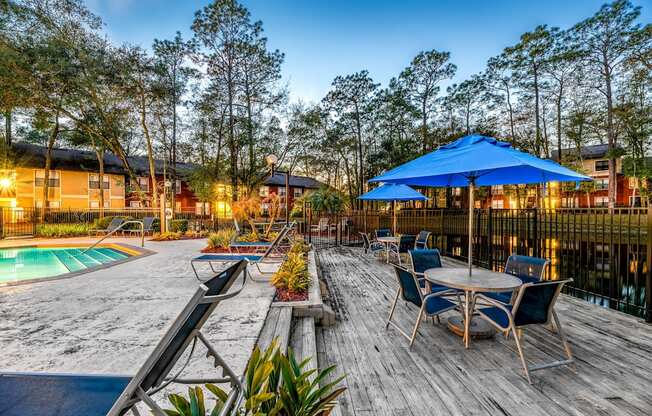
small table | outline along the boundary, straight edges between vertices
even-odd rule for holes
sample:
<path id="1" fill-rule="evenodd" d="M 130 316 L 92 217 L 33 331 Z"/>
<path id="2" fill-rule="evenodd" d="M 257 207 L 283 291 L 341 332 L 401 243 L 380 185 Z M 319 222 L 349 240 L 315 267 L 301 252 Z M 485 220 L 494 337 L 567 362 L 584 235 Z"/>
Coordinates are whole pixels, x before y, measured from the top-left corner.
<path id="1" fill-rule="evenodd" d="M 440 268 L 432 268 L 425 271 L 424 276 L 427 281 L 439 285 L 462 290 L 465 292 L 464 311 L 463 321 L 464 325 L 463 338 L 465 348 L 469 348 L 470 344 L 470 324 L 473 312 L 471 305 L 471 300 L 476 292 L 503 292 L 512 291 L 518 288 L 522 285 L 522 281 L 516 277 L 508 274 L 482 269 L 474 269 L 470 278 L 468 268 L 454 268 L 442 267 Z M 449 318 L 449 324 L 455 325 L 460 322 L 450 322 L 454 318 Z"/>
<path id="2" fill-rule="evenodd" d="M 389 248 L 391 244 L 399 244 L 400 240 L 400 237 L 396 236 L 387 236 L 383 237 L 377 237 L 376 240 L 384 244 L 386 248 L 386 260 L 389 265 Z"/>

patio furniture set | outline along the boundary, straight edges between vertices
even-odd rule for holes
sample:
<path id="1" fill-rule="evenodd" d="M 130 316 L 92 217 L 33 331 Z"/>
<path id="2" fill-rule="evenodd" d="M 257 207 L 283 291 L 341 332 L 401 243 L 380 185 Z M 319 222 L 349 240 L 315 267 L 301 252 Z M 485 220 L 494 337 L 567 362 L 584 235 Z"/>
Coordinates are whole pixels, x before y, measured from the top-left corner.
<path id="1" fill-rule="evenodd" d="M 498 331 L 509 338 L 510 334 L 514 339 L 526 379 L 531 384 L 530 372 L 547 368 L 573 364 L 574 359 L 554 307 L 563 286 L 573 279 L 551 281 L 543 280 L 544 273 L 549 264 L 549 260 L 519 255 L 511 255 L 508 259 L 503 273 L 474 267 L 471 276 L 468 269 L 457 267 L 443 267 L 439 250 L 427 248 L 429 232 L 421 231 L 418 236 L 412 236 L 413 246 L 406 250 L 409 261 L 403 262 L 400 255 L 403 236 L 391 236 L 388 229 L 380 229 L 375 232 L 376 237 L 372 239 L 365 233 L 361 233 L 365 252 L 383 256 L 389 264 L 391 256 L 397 258 L 398 262 L 392 262 L 398 284 L 398 289 L 391 307 L 386 327 L 392 326 L 408 339 L 411 348 L 416 338 L 419 327 L 424 317 L 429 317 L 439 322 L 441 314 L 450 311 L 459 311 L 458 315 L 450 316 L 446 325 L 453 332 L 462 336 L 464 347 L 469 349 L 472 338 L 492 337 Z M 531 325 L 543 325 L 550 328 L 560 339 L 566 358 L 553 362 L 532 366 L 527 364 L 522 348 L 523 330 Z M 419 309 L 414 326 L 409 334 L 392 320 L 399 299 Z"/>

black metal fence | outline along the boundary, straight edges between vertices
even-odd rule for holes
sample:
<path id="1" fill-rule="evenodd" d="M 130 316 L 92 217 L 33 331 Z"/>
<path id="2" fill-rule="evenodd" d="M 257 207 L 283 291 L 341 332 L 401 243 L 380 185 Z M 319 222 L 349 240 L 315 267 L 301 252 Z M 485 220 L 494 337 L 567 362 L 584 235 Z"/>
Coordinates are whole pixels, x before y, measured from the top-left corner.
<path id="1" fill-rule="evenodd" d="M 38 225 L 43 224 L 91 224 L 96 220 L 102 217 L 111 217 L 116 216 L 140 219 L 148 216 L 160 218 L 160 209 L 94 209 L 78 210 L 66 209 L 10 208 L 0 208 L 0 238 L 9 238 L 33 236 L 38 236 Z M 227 218 L 220 218 L 210 214 L 199 214 L 193 211 L 174 212 L 173 219 L 182 219 L 188 221 L 188 229 L 198 231 L 202 230 L 213 231 L 233 224 L 232 220 Z"/>
<path id="2" fill-rule="evenodd" d="M 620 208 L 612 210 L 605 208 L 587 209 L 477 209 L 474 213 L 473 257 L 475 265 L 501 271 L 511 253 L 548 258 L 551 262 L 546 278 L 551 279 L 573 278 L 573 283 L 565 287 L 567 293 L 601 305 L 645 318 L 652 323 L 652 240 L 652 208 Z M 307 240 L 317 248 L 361 244 L 360 232 L 372 233 L 379 228 L 392 228 L 392 213 L 375 211 L 353 211 L 336 214 L 313 213 L 308 205 L 305 210 L 304 232 Z M 397 230 L 403 234 L 415 234 L 422 230 L 432 231 L 430 246 L 439 248 L 444 255 L 466 260 L 468 253 L 468 211 L 452 209 L 403 209 L 397 213 Z"/>

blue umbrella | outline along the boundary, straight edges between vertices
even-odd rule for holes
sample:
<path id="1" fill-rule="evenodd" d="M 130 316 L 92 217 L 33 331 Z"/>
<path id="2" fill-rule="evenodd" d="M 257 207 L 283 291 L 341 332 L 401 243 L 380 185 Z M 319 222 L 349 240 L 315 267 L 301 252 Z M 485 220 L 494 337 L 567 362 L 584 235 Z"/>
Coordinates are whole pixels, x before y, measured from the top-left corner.
<path id="1" fill-rule="evenodd" d="M 399 201 L 422 200 L 427 200 L 428 198 L 417 191 L 406 185 L 402 184 L 384 184 L 379 187 L 372 190 L 358 197 L 359 200 L 380 201 Z M 394 235 L 396 232 L 396 220 L 395 209 L 393 209 L 393 223 Z"/>
<path id="2" fill-rule="evenodd" d="M 540 159 L 527 153 L 516 150 L 508 143 L 499 141 L 490 137 L 475 134 L 463 137 L 430 153 L 406 163 L 370 180 L 370 182 L 380 182 L 421 186 L 451 186 L 456 187 L 469 186 L 469 274 L 471 274 L 472 256 L 473 198 L 474 186 L 486 186 L 493 185 L 543 183 L 553 181 L 580 181 L 591 180 L 591 178 L 575 172 L 552 161 Z"/>

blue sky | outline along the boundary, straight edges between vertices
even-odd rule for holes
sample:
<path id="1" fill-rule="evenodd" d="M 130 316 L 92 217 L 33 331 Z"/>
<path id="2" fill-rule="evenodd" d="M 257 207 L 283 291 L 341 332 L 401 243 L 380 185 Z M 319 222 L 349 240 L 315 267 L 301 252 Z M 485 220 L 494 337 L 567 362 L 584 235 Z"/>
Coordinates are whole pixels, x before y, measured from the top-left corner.
<path id="1" fill-rule="evenodd" d="M 518 40 L 519 35 L 541 23 L 565 28 L 593 14 L 603 4 L 604 0 L 470 0 L 464 1 L 442 0 L 348 0 L 242 0 L 254 19 L 262 21 L 271 48 L 277 48 L 286 54 L 283 75 L 289 85 L 292 100 L 317 101 L 326 94 L 334 77 L 366 69 L 376 81 L 386 85 L 390 78 L 397 75 L 419 51 L 433 49 L 451 51 L 451 61 L 458 66 L 457 82 L 483 69 L 487 59 Z M 171 38 L 178 29 L 188 38 L 192 35 L 190 28 L 195 11 L 207 4 L 208 0 L 87 0 L 87 5 L 104 19 L 108 36 L 116 42 L 128 42 L 149 48 L 154 38 Z M 633 0 L 634 4 L 643 6 L 641 22 L 652 22 L 652 0 Z"/>

